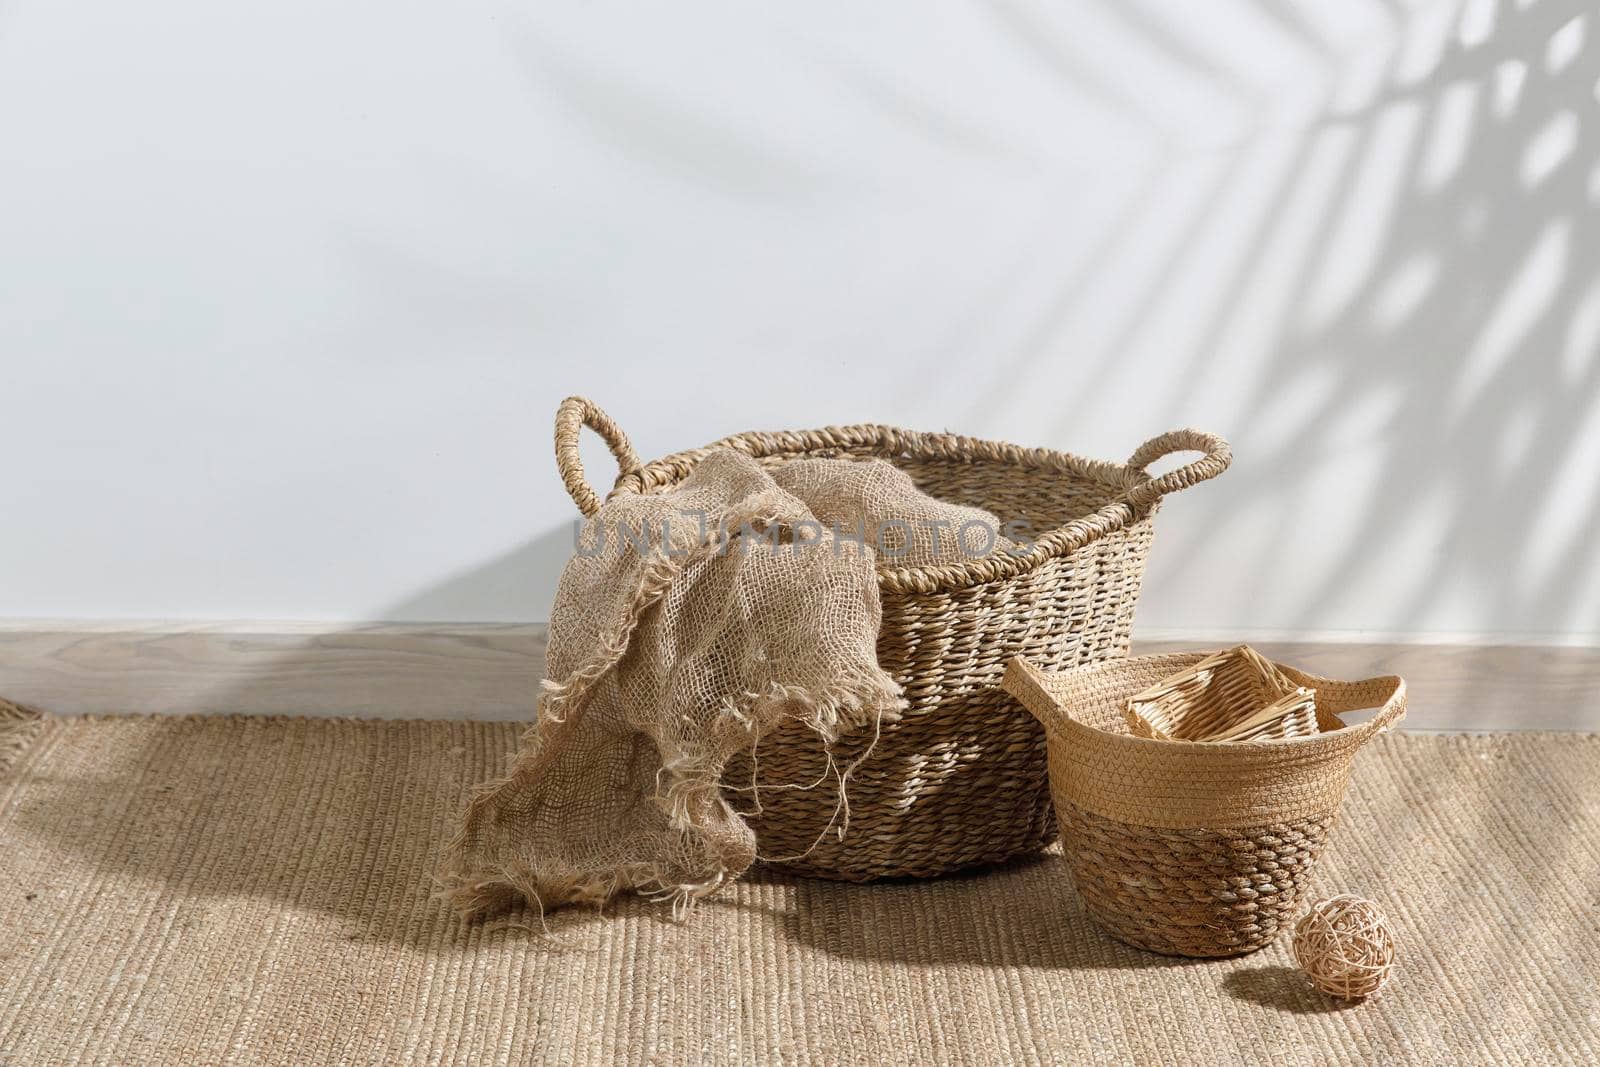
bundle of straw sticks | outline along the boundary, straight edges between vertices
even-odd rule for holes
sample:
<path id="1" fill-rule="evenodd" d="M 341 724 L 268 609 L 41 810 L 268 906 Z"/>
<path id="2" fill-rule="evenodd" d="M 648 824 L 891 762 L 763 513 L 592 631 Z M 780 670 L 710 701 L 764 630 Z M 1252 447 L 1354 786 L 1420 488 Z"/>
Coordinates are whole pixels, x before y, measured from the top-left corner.
<path id="1" fill-rule="evenodd" d="M 1212 655 L 1129 698 L 1123 711 L 1133 734 L 1153 739 L 1199 742 L 1234 742 L 1267 740 L 1312 735 L 1319 731 L 1313 690 L 1292 683 L 1275 665 L 1245 644 Z"/>

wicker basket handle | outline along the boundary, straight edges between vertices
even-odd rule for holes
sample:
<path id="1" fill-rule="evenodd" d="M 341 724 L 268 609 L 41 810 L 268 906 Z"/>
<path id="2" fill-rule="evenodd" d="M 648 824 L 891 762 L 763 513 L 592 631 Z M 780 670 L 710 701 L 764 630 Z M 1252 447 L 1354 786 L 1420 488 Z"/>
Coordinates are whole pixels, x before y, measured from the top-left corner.
<path id="1" fill-rule="evenodd" d="M 612 418 L 591 401 L 575 395 L 562 401 L 555 416 L 555 451 L 558 469 L 570 496 L 585 517 L 593 516 L 600 507 L 601 499 L 587 481 L 579 453 L 578 440 L 581 429 L 587 425 L 604 439 L 616 459 L 621 473 L 626 474 L 640 467 L 641 463 L 626 435 Z"/>
<path id="2" fill-rule="evenodd" d="M 1194 429 L 1179 429 L 1155 437 L 1141 445 L 1128 460 L 1127 465 L 1131 470 L 1142 473 L 1149 464 L 1171 453 L 1182 451 L 1196 451 L 1204 453 L 1203 457 L 1175 470 L 1154 478 L 1147 476 L 1129 490 L 1127 496 L 1129 503 L 1137 507 L 1149 506 L 1167 494 L 1184 489 L 1214 477 L 1226 470 L 1231 463 L 1231 451 L 1226 441 L 1218 435 Z"/>
<path id="3" fill-rule="evenodd" d="M 1374 717 L 1354 728 L 1363 743 L 1373 735 L 1388 730 L 1405 718 L 1408 702 L 1406 682 L 1398 676 L 1381 676 L 1353 682 L 1339 681 L 1316 676 L 1282 664 L 1277 664 L 1285 675 L 1296 684 L 1315 689 L 1318 713 L 1327 712 L 1334 715 L 1377 707 L 1379 711 Z"/>

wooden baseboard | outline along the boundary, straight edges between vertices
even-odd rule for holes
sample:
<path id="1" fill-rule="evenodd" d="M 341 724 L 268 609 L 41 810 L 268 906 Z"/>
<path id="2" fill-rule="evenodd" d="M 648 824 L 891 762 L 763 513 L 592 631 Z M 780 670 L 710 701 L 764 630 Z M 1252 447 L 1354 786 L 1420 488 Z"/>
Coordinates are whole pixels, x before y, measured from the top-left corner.
<path id="1" fill-rule="evenodd" d="M 333 628 L 325 624 L 227 623 L 204 624 L 9 624 L 0 630 L 0 697 L 58 714 L 187 714 L 230 713 L 385 718 L 531 720 L 544 664 L 546 626 L 527 624 L 374 624 Z"/>
<path id="2" fill-rule="evenodd" d="M 546 627 L 541 624 L 374 624 L 341 627 L 292 623 L 72 623 L 23 621 L 0 624 L 0 697 L 56 714 L 158 714 L 231 713 L 410 718 L 525 720 L 530 719 L 543 670 Z M 1600 648 L 1377 642 L 1253 640 L 1265 654 L 1318 674 L 1345 679 L 1392 673 L 1407 678 L 1412 696 L 1407 728 L 1423 730 L 1600 730 Z M 1221 647 L 1226 640 L 1179 641 L 1164 633 L 1160 641 L 1135 641 L 1135 653 Z"/>

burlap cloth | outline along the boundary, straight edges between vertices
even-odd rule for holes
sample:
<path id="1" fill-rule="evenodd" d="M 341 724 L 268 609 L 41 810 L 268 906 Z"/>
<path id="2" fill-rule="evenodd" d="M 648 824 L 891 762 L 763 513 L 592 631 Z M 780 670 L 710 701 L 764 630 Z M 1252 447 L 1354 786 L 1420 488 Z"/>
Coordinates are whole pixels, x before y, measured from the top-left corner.
<path id="1" fill-rule="evenodd" d="M 881 722 L 900 707 L 898 685 L 876 664 L 875 649 L 881 613 L 874 565 L 881 554 L 904 566 L 954 562 L 968 552 L 1009 550 L 993 515 L 929 498 L 899 469 L 881 460 L 805 459 L 766 469 L 742 453 L 728 449 L 706 456 L 683 483 L 662 495 L 619 494 L 590 519 L 562 576 L 552 614 L 547 680 L 537 715 L 507 776 L 485 785 L 471 803 L 440 877 L 451 901 L 464 915 L 476 918 L 528 901 L 543 909 L 579 902 L 599 903 L 627 889 L 669 900 L 676 915 L 745 870 L 757 858 L 757 839 L 740 812 L 760 809 L 755 785 L 721 784 L 728 758 L 748 750 L 758 766 L 761 738 L 781 722 L 801 721 L 825 748 L 845 729 Z M 853 765 L 830 761 L 824 778 L 782 787 L 815 790 L 836 815 L 825 832 L 842 833 L 848 825 L 848 785 Z"/>

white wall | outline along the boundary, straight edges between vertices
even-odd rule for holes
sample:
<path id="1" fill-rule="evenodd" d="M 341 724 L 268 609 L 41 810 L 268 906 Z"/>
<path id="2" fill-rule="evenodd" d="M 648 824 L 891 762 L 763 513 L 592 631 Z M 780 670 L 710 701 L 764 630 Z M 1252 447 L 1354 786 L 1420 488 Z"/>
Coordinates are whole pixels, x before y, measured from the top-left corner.
<path id="1" fill-rule="evenodd" d="M 874 419 L 1121 457 L 1155 431 L 1191 423 L 1229 435 L 1238 459 L 1224 479 L 1174 500 L 1163 515 L 1140 625 L 1153 628 L 1559 634 L 1585 641 L 1600 631 L 1600 15 L 1587 0 L 1398 3 L 1227 0 L 1198 15 L 1184 0 L 972 4 L 501 4 L 9 0 L 0 11 L 0 487 L 0 616 L 493 620 L 542 619 L 570 536 L 571 508 L 552 469 L 548 421 L 561 395 L 591 393 L 654 455 L 737 430 Z"/>

